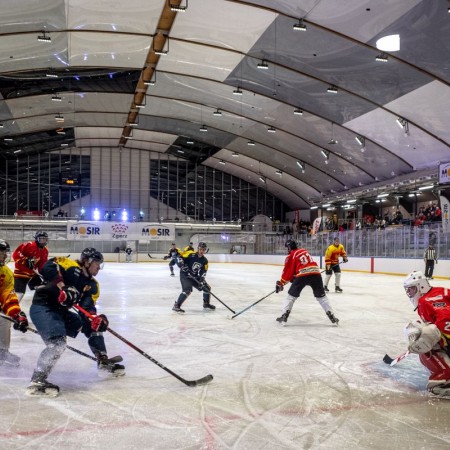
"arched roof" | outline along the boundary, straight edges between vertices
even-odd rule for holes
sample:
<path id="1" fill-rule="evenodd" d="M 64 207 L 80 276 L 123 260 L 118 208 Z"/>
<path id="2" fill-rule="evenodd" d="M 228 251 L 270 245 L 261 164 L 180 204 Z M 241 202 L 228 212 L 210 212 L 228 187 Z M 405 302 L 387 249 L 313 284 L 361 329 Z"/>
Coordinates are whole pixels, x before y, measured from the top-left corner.
<path id="1" fill-rule="evenodd" d="M 29 154 L 57 149 L 64 143 L 78 147 L 125 147 L 177 154 L 242 178 L 257 185 L 261 176 L 266 180 L 266 189 L 292 208 L 305 208 L 327 199 L 405 188 L 436 178 L 439 164 L 450 161 L 450 130 L 448 117 L 450 102 L 450 21 L 448 0 L 346 0 L 265 0 L 253 1 L 197 0 L 134 0 L 128 3 L 108 0 L 17 0 L 3 4 L 0 19 L 0 156 L 14 159 L 17 148 Z M 389 35 L 399 35 L 400 49 L 395 51 L 377 49 L 377 40 Z M 57 128 L 64 128 L 65 134 L 57 134 Z"/>

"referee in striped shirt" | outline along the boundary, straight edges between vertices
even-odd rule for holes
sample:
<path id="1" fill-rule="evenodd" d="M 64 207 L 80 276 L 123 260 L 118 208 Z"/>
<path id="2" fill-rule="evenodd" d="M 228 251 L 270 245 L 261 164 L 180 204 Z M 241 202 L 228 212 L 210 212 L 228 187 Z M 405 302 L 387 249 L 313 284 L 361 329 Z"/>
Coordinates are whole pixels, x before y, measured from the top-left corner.
<path id="1" fill-rule="evenodd" d="M 425 277 L 428 279 L 433 279 L 434 264 L 436 263 L 437 265 L 437 258 L 436 251 L 432 245 L 430 244 L 426 250 L 424 254 L 425 266 Z"/>

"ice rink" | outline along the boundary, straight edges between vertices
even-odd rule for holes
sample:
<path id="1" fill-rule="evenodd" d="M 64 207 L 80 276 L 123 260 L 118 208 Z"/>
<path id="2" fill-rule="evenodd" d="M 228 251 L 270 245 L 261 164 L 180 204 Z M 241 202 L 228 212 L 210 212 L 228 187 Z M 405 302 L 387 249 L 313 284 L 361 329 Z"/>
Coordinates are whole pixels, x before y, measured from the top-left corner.
<path id="1" fill-rule="evenodd" d="M 406 349 L 403 327 L 417 317 L 402 287 L 403 277 L 343 271 L 341 284 L 344 294 L 334 294 L 333 277 L 329 297 L 340 323 L 339 327 L 333 326 L 307 287 L 295 305 L 285 328 L 274 322 L 280 314 L 286 292 L 271 295 L 233 320 L 228 320 L 231 313 L 214 298 L 216 312 L 203 312 L 201 294 L 195 290 L 184 305 L 185 315 L 174 314 L 171 309 L 180 292 L 179 276 L 170 277 L 167 262 L 107 264 L 98 277 L 101 289 L 98 310 L 108 316 L 111 328 L 181 377 L 192 381 L 212 373 L 214 380 L 205 386 L 188 387 L 110 333 L 105 333 L 109 356 L 122 355 L 126 369 L 125 377 L 110 379 L 98 378 L 96 363 L 67 349 L 48 379 L 61 387 L 60 396 L 55 398 L 28 397 L 24 394 L 43 344 L 38 335 L 13 331 L 11 351 L 23 358 L 20 368 L 0 367 L 0 449 L 112 450 L 119 449 L 197 450 L 230 449 L 333 449 L 412 449 L 442 450 L 450 448 L 450 401 L 430 398 L 425 389 L 428 374 L 413 354 L 392 368 L 381 361 L 384 355 L 396 356 Z M 237 312 L 273 291 L 283 267 L 272 265 L 213 263 L 207 279 L 217 297 Z M 69 339 L 69 345 L 90 353 L 85 336 Z M 28 291 L 21 305 L 28 314 L 32 294 Z M 450 280 L 433 280 L 432 284 L 450 287 Z"/>

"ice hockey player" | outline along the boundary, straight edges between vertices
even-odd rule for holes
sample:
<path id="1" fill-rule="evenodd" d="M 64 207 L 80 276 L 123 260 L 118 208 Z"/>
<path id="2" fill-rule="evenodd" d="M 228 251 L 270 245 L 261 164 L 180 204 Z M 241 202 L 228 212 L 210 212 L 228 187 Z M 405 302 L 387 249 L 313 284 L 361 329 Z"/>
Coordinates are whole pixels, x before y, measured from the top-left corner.
<path id="1" fill-rule="evenodd" d="M 43 282 L 39 274 L 42 268 L 48 259 L 48 251 L 47 247 L 48 241 L 48 234 L 44 231 L 37 231 L 34 236 L 34 241 L 30 241 L 19 245 L 15 250 L 12 255 L 15 262 L 14 275 L 14 289 L 20 302 L 25 293 L 27 285 L 32 291 Z"/>
<path id="2" fill-rule="evenodd" d="M 335 293 L 342 293 L 343 291 L 340 286 L 341 272 L 339 261 L 339 257 L 342 257 L 345 264 L 348 261 L 347 254 L 344 247 L 340 242 L 339 238 L 335 237 L 332 244 L 327 248 L 325 255 L 326 274 L 325 277 L 324 288 L 326 292 L 329 292 L 328 284 L 334 271 L 335 277 Z"/>
<path id="3" fill-rule="evenodd" d="M 318 266 L 309 253 L 305 249 L 297 247 L 297 243 L 293 240 L 289 240 L 284 244 L 288 250 L 288 255 L 285 260 L 283 271 L 280 280 L 276 282 L 275 289 L 276 293 L 281 292 L 286 284 L 290 282 L 292 283 L 289 289 L 282 312 L 282 315 L 275 320 L 282 325 L 285 325 L 290 314 L 295 301 L 297 300 L 305 286 L 310 286 L 316 299 L 319 303 L 332 323 L 338 325 L 339 321 L 335 316 L 325 292 L 320 271 Z"/>
<path id="4" fill-rule="evenodd" d="M 59 392 L 59 387 L 47 381 L 47 378 L 66 347 L 66 336 L 75 338 L 80 330 L 86 335 L 90 347 L 97 360 L 99 374 L 109 374 L 113 376 L 124 375 L 124 366 L 116 363 L 121 361 L 120 357 L 108 359 L 103 333 L 108 327 L 108 320 L 104 314 L 97 315 L 96 302 L 99 296 L 99 285 L 95 277 L 103 266 L 103 255 L 94 248 L 85 248 L 76 262 L 66 257 L 58 257 L 50 259 L 44 266 L 41 273 L 47 284 L 35 291 L 30 310 L 30 315 L 46 346 L 39 356 L 36 367 L 31 378 L 31 383 L 27 390 L 27 395 L 39 395 L 56 396 Z M 91 321 L 81 313 L 71 311 L 71 307 L 77 303 L 96 317 Z"/>
<path id="5" fill-rule="evenodd" d="M 189 251 L 181 254 L 178 258 L 177 263 L 180 268 L 180 280 L 182 288 L 182 292 L 179 296 L 172 309 L 174 311 L 178 313 L 182 313 L 186 312 L 181 307 L 182 305 L 192 292 L 193 287 L 194 287 L 203 293 L 203 309 L 208 311 L 217 309 L 214 305 L 210 304 L 210 294 L 211 288 L 205 279 L 208 269 L 208 260 L 204 255 L 207 250 L 207 245 L 203 242 L 199 242 L 197 252 L 193 251 Z"/>
<path id="6" fill-rule="evenodd" d="M 443 287 L 431 287 L 428 281 L 421 271 L 416 271 L 409 274 L 404 281 L 403 286 L 414 308 L 420 317 L 422 321 L 411 321 L 405 329 L 409 342 L 408 350 L 419 355 L 420 362 L 431 372 L 426 389 L 436 395 L 450 398 L 450 332 L 449 328 L 450 318 L 450 293 L 448 289 Z"/>
<path id="7" fill-rule="evenodd" d="M 125 250 L 126 260 L 126 262 L 132 262 L 132 255 L 133 251 L 131 247 L 129 246 L 127 246 Z"/>
<path id="8" fill-rule="evenodd" d="M 5 241 L 0 239 L 0 305 L 2 313 L 14 320 L 14 328 L 25 333 L 28 328 L 28 322 L 26 314 L 22 311 L 19 305 L 19 300 L 14 291 L 14 282 L 13 273 L 7 265 L 9 259 L 10 245 Z M 0 318 L 0 365 L 5 365 L 18 366 L 21 358 L 9 352 L 10 344 L 10 328 L 11 322 L 4 318 Z"/>
<path id="9" fill-rule="evenodd" d="M 186 246 L 183 251 L 184 253 L 190 251 L 195 251 L 193 244 L 193 242 L 189 242 L 189 245 Z"/>
<path id="10" fill-rule="evenodd" d="M 164 255 L 164 260 L 170 259 L 169 265 L 170 271 L 170 276 L 175 276 L 173 267 L 177 264 L 177 260 L 179 256 L 182 253 L 179 248 L 176 247 L 176 243 L 172 243 L 167 255 L 165 257 Z"/>

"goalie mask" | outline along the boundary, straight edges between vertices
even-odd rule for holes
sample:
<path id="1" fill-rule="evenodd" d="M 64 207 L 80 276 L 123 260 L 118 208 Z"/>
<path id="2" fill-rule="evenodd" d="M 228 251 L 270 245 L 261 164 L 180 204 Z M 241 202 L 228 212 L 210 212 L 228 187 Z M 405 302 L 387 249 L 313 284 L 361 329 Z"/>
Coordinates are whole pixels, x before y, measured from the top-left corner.
<path id="1" fill-rule="evenodd" d="M 428 292 L 432 288 L 424 276 L 422 272 L 418 271 L 414 271 L 408 275 L 404 281 L 403 285 L 406 292 L 415 310 L 418 306 L 418 302 L 419 298 Z"/>

